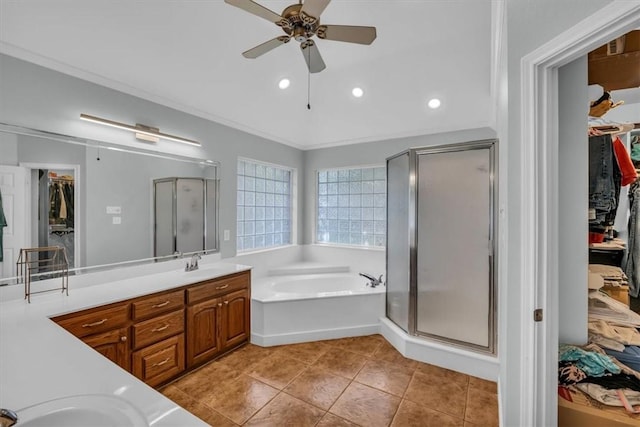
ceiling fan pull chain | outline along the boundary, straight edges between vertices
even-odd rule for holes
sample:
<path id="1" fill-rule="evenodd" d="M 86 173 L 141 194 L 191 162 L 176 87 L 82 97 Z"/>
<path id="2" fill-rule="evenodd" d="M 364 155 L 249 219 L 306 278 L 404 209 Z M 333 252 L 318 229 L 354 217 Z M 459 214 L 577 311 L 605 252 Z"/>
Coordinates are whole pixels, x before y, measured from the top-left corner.
<path id="1" fill-rule="evenodd" d="M 311 109 L 310 102 L 310 75 L 311 73 L 309 69 L 308 70 L 308 94 L 307 99 L 308 97 L 307 109 L 309 110 Z M 308 50 L 307 54 L 309 59 L 308 63 L 310 64 L 310 48 L 308 48 Z"/>

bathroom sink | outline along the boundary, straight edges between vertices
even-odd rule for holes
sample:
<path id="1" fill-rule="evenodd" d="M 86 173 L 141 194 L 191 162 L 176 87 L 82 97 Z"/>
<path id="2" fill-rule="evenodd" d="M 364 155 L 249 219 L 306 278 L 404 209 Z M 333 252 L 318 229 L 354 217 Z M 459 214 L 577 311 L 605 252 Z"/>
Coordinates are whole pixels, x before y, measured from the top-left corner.
<path id="1" fill-rule="evenodd" d="M 24 427 L 85 427 L 89 426 L 96 427 L 107 427 L 116 426 L 121 427 L 148 426 L 147 421 L 140 411 L 126 401 L 118 397 L 110 395 L 78 395 L 65 397 L 44 402 L 25 408 L 17 412 L 18 416 L 17 426 Z"/>

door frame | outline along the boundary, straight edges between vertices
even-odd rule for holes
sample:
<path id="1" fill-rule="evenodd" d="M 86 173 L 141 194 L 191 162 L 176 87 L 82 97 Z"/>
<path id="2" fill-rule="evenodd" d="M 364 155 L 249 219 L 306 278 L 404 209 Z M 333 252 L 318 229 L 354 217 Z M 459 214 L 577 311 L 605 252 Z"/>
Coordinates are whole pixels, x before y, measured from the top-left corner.
<path id="1" fill-rule="evenodd" d="M 520 231 L 522 237 L 520 283 L 523 292 L 519 309 L 521 320 L 520 343 L 522 359 L 520 409 L 520 425 L 555 425 L 557 421 L 557 392 L 558 306 L 557 295 L 559 263 L 557 234 L 559 219 L 556 210 L 559 195 L 558 176 L 558 69 L 594 49 L 627 32 L 640 27 L 640 2 L 615 1 L 524 57 L 521 63 L 521 152 L 518 165 L 522 186 L 520 197 L 522 212 Z M 532 312 L 538 308 L 543 308 L 545 321 L 534 323 Z"/>
<path id="2" fill-rule="evenodd" d="M 20 162 L 19 166 L 27 169 L 27 193 L 31 195 L 33 190 L 33 184 L 31 181 L 31 171 L 35 169 L 50 169 L 73 170 L 74 176 L 74 261 L 73 270 L 85 265 L 82 249 L 82 240 L 83 220 L 81 200 L 82 181 L 81 178 L 81 166 L 77 164 L 45 163 L 35 162 Z M 27 204 L 26 208 L 29 216 L 29 220 L 26 226 L 27 230 L 27 241 L 32 243 L 31 227 L 30 225 L 34 219 L 30 217 L 33 211 L 33 207 L 31 203 L 31 197 L 27 197 Z"/>

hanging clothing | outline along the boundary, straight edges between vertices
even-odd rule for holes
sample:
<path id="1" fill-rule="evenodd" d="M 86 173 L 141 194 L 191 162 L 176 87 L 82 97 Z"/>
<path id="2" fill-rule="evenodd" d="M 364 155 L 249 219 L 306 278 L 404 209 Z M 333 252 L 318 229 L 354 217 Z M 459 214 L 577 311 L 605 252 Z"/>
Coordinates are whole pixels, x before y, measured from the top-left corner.
<path id="1" fill-rule="evenodd" d="M 640 180 L 636 180 L 629 190 L 630 214 L 628 228 L 629 237 L 628 238 L 628 250 L 627 259 L 624 270 L 628 278 L 629 291 L 629 295 L 635 298 L 640 297 Z"/>
<path id="2" fill-rule="evenodd" d="M 74 188 L 73 183 L 67 183 L 69 182 L 63 184 L 62 191 L 65 202 L 67 212 L 66 221 L 66 228 L 74 228 Z"/>
<path id="3" fill-rule="evenodd" d="M 56 182 L 51 183 L 49 188 L 50 194 L 49 198 L 50 204 L 50 218 L 57 220 L 64 220 L 68 225 L 70 220 L 73 224 L 73 214 L 74 210 L 73 201 L 73 182 Z"/>
<path id="4" fill-rule="evenodd" d="M 594 218 L 590 220 L 590 228 L 594 229 L 603 228 L 614 223 L 619 198 L 621 179 L 622 175 L 615 158 L 612 141 L 610 135 L 589 136 L 589 209 L 595 212 Z"/>
<path id="5" fill-rule="evenodd" d="M 618 136 L 613 140 L 613 146 L 615 155 L 619 168 L 621 172 L 621 185 L 626 186 L 636 181 L 638 175 L 636 171 L 632 160 L 626 148 Z"/>
<path id="6" fill-rule="evenodd" d="M 4 261 L 3 260 L 3 228 L 7 226 L 6 218 L 4 213 L 1 192 L 0 193 L 0 262 Z"/>

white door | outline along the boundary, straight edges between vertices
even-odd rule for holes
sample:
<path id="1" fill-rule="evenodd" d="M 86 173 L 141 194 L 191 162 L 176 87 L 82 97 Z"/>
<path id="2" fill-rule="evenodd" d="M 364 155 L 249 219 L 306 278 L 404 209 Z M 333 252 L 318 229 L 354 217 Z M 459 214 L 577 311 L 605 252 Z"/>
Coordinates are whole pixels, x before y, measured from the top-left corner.
<path id="1" fill-rule="evenodd" d="M 0 191 L 2 195 L 2 206 L 6 220 L 7 225 L 2 231 L 2 246 L 3 260 L 0 264 L 0 279 L 17 276 L 16 263 L 19 252 L 21 248 L 27 247 L 27 224 L 24 223 L 27 216 L 26 206 L 27 200 L 27 169 L 22 167 L 0 165 Z"/>

